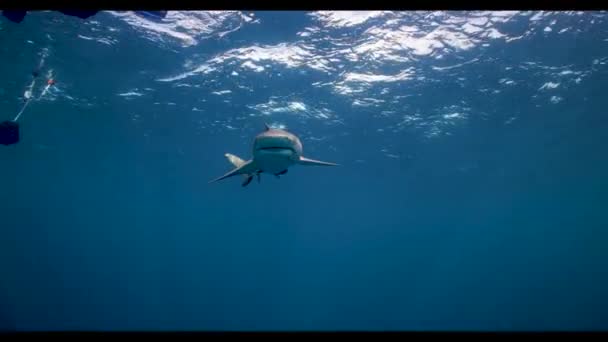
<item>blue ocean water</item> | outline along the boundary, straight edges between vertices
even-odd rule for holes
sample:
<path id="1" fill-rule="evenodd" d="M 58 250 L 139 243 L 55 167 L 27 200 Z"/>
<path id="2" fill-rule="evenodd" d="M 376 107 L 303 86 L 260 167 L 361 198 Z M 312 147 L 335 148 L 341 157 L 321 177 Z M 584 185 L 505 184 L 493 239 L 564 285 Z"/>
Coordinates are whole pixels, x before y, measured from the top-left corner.
<path id="1" fill-rule="evenodd" d="M 20 119 L 21 143 L 0 148 L 0 330 L 283 330 L 438 330 L 499 331 L 526 330 L 606 330 L 608 326 L 608 242 L 606 208 L 608 189 L 606 94 L 608 78 L 608 20 L 605 12 L 201 12 L 175 11 L 158 21 L 129 12 L 101 12 L 86 21 L 53 12 L 32 12 L 19 24 L 0 18 L 0 121 L 12 119 L 22 108 L 33 70 L 40 69 L 31 101 Z M 289 130 L 300 137 L 307 157 L 341 164 L 331 168 L 295 166 L 279 179 L 269 174 L 243 188 L 239 177 L 208 184 L 232 168 L 223 154 L 230 153 L 249 159 L 254 136 L 264 130 L 264 123 Z M 57 83 L 39 97 L 50 77 Z"/>

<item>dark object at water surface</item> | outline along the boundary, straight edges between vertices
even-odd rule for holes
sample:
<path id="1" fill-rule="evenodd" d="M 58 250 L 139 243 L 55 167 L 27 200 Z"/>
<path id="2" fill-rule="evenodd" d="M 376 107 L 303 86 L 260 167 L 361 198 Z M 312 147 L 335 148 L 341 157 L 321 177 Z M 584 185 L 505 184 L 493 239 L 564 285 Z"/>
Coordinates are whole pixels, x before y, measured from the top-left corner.
<path id="1" fill-rule="evenodd" d="M 19 142 L 19 123 L 12 121 L 5 121 L 0 124 L 0 144 L 5 145 L 10 145 L 15 144 Z"/>
<path id="2" fill-rule="evenodd" d="M 16 23 L 21 23 L 25 17 L 28 11 L 9 11 L 3 9 L 2 14 L 9 20 Z M 58 11 L 65 15 L 79 17 L 77 18 L 86 19 L 98 13 L 100 11 Z"/>
<path id="3" fill-rule="evenodd" d="M 28 11 L 11 11 L 3 10 L 2 13 L 4 17 L 13 22 L 17 23 L 21 23 L 25 17 Z M 81 19 L 86 19 L 95 15 L 101 11 L 57 11 L 65 15 L 77 17 Z M 168 11 L 136 11 L 134 12 L 145 17 L 156 19 L 161 19 L 165 17 Z"/>
<path id="4" fill-rule="evenodd" d="M 2 12 L 3 16 L 7 18 L 9 20 L 16 23 L 20 23 L 24 18 L 26 14 L 26 11 L 11 11 L 3 10 Z"/>

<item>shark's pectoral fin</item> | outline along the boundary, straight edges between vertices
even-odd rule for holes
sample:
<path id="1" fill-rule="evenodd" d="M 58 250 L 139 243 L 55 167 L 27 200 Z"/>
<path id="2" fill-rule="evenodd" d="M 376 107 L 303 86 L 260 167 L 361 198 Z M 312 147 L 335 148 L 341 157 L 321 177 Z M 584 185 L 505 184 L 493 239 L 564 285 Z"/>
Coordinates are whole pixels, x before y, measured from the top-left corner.
<path id="1" fill-rule="evenodd" d="M 313 166 L 338 166 L 338 164 L 320 161 L 307 158 L 301 156 L 298 162 L 300 165 Z"/>
<path id="2" fill-rule="evenodd" d="M 241 166 L 234 169 L 224 175 L 209 182 L 210 183 L 216 182 L 227 178 L 241 174 L 245 174 L 245 175 L 253 173 L 255 171 L 255 167 L 254 162 L 250 160 L 241 165 Z"/>

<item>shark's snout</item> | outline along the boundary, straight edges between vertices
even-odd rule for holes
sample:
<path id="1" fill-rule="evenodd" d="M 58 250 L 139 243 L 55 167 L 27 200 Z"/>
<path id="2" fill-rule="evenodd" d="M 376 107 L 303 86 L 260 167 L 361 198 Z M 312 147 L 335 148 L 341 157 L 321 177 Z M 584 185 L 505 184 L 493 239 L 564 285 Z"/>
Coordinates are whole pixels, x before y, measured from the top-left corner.
<path id="1" fill-rule="evenodd" d="M 256 142 L 255 150 L 280 150 L 282 149 L 293 150 L 295 149 L 295 144 L 293 140 L 286 136 L 269 136 L 265 137 L 260 137 Z"/>

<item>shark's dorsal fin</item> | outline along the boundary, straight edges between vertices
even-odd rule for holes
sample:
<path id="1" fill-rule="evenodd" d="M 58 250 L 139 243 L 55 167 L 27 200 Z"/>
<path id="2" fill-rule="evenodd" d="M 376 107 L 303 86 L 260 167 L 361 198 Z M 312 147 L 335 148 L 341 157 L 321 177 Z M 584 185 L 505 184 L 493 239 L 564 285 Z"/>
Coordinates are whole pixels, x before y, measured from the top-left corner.
<path id="1" fill-rule="evenodd" d="M 264 123 L 265 127 L 266 132 L 267 131 L 271 129 L 271 127 L 266 123 Z"/>

